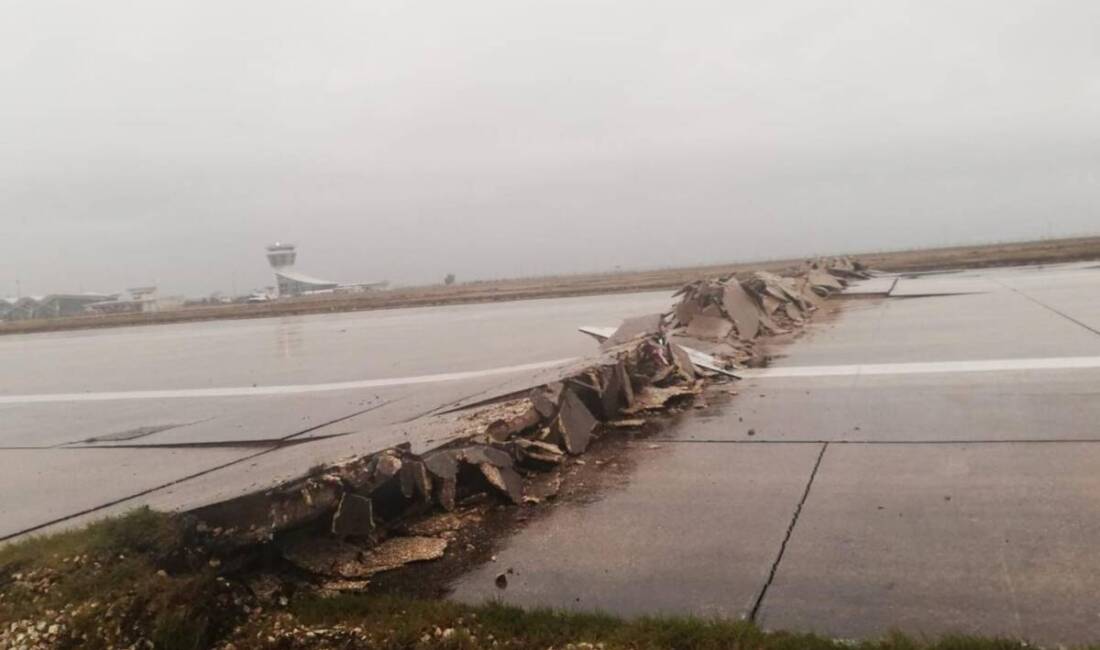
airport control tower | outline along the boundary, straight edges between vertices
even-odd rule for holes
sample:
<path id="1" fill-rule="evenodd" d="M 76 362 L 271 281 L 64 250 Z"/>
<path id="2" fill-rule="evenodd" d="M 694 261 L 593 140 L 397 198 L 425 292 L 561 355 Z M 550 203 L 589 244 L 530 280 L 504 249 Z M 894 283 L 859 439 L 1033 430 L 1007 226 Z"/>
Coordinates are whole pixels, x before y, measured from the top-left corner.
<path id="1" fill-rule="evenodd" d="M 296 259 L 296 247 L 292 244 L 284 244 L 277 242 L 267 247 L 267 256 L 272 268 L 277 271 L 294 266 Z"/>
<path id="2" fill-rule="evenodd" d="M 296 247 L 292 244 L 286 244 L 277 242 L 267 247 L 267 258 L 275 273 L 277 290 L 280 297 L 293 296 L 312 293 L 331 292 L 338 287 L 339 283 L 314 278 L 294 271 L 293 267 L 296 261 Z"/>

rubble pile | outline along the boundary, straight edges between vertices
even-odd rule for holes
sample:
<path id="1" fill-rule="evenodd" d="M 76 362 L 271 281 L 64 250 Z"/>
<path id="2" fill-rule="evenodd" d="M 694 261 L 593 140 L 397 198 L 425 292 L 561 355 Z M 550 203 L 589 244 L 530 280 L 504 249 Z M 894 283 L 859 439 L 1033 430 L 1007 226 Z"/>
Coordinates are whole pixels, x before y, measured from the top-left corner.
<path id="1" fill-rule="evenodd" d="M 854 279 L 871 277 L 861 265 L 847 258 L 828 258 L 807 263 L 795 276 L 782 276 L 760 270 L 742 278 L 734 276 L 697 281 L 684 287 L 673 296 L 681 298 L 669 316 L 672 340 L 719 357 L 737 366 L 749 363 L 753 357 L 753 342 L 761 335 L 786 333 L 803 325 L 811 313 L 818 308 L 822 300 L 841 291 Z"/>
<path id="2" fill-rule="evenodd" d="M 700 349 L 725 353 L 728 359 L 741 362 L 751 357 L 753 341 L 762 334 L 782 332 L 802 324 L 822 299 L 838 291 L 864 271 L 850 260 L 836 259 L 811 263 L 795 278 L 759 272 L 744 279 L 730 277 L 693 283 L 678 293 L 682 298 L 672 313 L 628 319 L 601 344 L 601 356 L 586 369 L 474 413 L 456 442 L 418 455 L 407 444 L 323 468 L 275 490 L 256 493 L 192 512 L 227 548 L 267 546 L 327 591 L 364 590 L 373 576 L 409 563 L 440 558 L 463 526 L 480 521 L 486 499 L 514 505 L 531 504 L 554 498 L 561 483 L 559 471 L 570 456 L 582 455 L 598 437 L 645 427 L 647 416 L 690 402 L 701 393 L 708 378 L 723 374 Z"/>
<path id="3" fill-rule="evenodd" d="M 193 512 L 202 531 L 213 532 L 224 548 L 271 544 L 289 564 L 317 577 L 325 589 L 354 590 L 365 588 L 371 576 L 413 562 L 438 558 L 444 553 L 455 529 L 480 519 L 467 504 L 483 501 L 486 495 L 512 505 L 531 504 L 554 498 L 561 481 L 556 473 L 567 457 L 585 453 L 592 441 L 607 433 L 640 428 L 646 421 L 635 416 L 662 410 L 700 394 L 704 383 L 683 349 L 658 334 L 644 332 L 606 350 L 597 364 L 565 380 L 537 387 L 524 396 L 494 405 L 478 414 L 478 430 L 445 447 L 415 455 L 407 444 L 331 466 L 276 490 L 253 494 Z"/>

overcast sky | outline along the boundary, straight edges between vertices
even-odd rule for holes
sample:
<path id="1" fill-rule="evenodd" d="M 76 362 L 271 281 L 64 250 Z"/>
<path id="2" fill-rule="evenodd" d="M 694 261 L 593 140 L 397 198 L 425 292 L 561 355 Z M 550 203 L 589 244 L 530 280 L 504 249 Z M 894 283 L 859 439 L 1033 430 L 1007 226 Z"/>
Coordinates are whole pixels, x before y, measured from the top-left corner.
<path id="1" fill-rule="evenodd" d="M 451 271 L 463 279 L 659 266 L 1100 232 L 1100 4 L 1094 0 L 805 0 L 692 2 L 683 0 L 276 1 L 272 0 L 0 0 L 0 293 L 107 290 L 158 282 L 164 292 L 197 295 L 272 284 L 262 248 L 276 239 L 299 244 L 299 271 L 339 281 L 432 282 Z"/>

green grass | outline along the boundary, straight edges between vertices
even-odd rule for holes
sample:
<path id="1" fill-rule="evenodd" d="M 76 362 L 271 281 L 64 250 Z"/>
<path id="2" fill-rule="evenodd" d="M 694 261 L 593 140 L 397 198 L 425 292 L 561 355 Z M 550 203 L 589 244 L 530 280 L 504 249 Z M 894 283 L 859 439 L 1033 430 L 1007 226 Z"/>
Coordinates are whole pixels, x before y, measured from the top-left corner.
<path id="1" fill-rule="evenodd" d="M 34 537 L 0 547 L 0 568 L 15 566 L 60 566 L 60 560 L 79 554 L 164 554 L 173 552 L 181 546 L 183 531 L 179 523 L 171 517 L 145 509 L 137 509 L 126 515 L 97 522 L 81 529 Z"/>
<path id="2" fill-rule="evenodd" d="M 68 611 L 64 621 L 69 629 L 89 636 L 78 643 L 82 647 L 108 647 L 115 644 L 110 632 L 102 639 L 104 612 L 110 609 L 112 625 L 121 625 L 126 631 L 139 630 L 141 635 L 164 648 L 203 648 L 212 640 L 214 612 L 210 611 L 218 589 L 213 572 L 192 567 L 169 576 L 159 571 L 180 561 L 185 545 L 186 530 L 178 519 L 141 508 L 121 517 L 100 521 L 82 529 L 28 539 L 0 548 L 0 623 L 51 618 L 50 612 Z"/>
<path id="3" fill-rule="evenodd" d="M 879 639 L 859 642 L 838 641 L 815 635 L 765 631 L 746 621 L 677 617 L 649 617 L 626 619 L 599 613 L 576 613 L 539 609 L 529 610 L 492 603 L 479 606 L 468 606 L 447 601 L 419 600 L 367 595 L 345 595 L 331 598 L 303 598 L 294 603 L 291 610 L 300 623 L 313 626 L 356 626 L 375 631 L 373 647 L 388 648 L 436 647 L 457 648 L 483 647 L 491 636 L 507 648 L 528 649 L 564 648 L 572 644 L 601 644 L 608 650 L 622 648 L 641 650 L 795 650 L 1020 650 L 1030 647 L 1019 641 L 955 636 L 923 641 L 895 633 Z M 455 628 L 463 632 L 445 640 L 433 638 L 424 644 L 424 633 L 435 628 Z M 478 640 L 471 644 L 470 635 Z"/>

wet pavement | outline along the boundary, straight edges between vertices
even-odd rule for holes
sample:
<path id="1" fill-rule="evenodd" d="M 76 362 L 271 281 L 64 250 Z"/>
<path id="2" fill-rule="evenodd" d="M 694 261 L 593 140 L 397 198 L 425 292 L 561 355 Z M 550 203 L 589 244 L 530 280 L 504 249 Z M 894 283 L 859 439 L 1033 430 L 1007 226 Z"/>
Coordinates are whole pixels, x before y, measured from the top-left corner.
<path id="1" fill-rule="evenodd" d="M 52 525 L 68 525 L 146 504 L 169 508 L 194 507 L 302 473 L 317 464 L 407 441 L 422 448 L 441 442 L 455 426 L 429 415 L 448 405 L 511 386 L 532 385 L 566 360 L 595 352 L 591 340 L 575 331 L 578 326 L 668 309 L 672 300 L 667 292 L 502 303 L 141 327 L 0 337 L 0 483 L 0 540 Z"/>
<path id="2" fill-rule="evenodd" d="M 654 441 L 661 449 L 638 451 L 638 468 L 627 482 L 593 503 L 565 503 L 500 544 L 496 562 L 476 568 L 455 583 L 454 598 L 470 601 L 496 598 L 516 604 L 603 610 L 619 613 L 698 613 L 752 618 L 766 628 L 810 631 L 845 638 L 881 635 L 895 628 L 919 635 L 970 633 L 1022 637 L 1046 644 L 1100 640 L 1100 610 L 1091 597 L 1100 587 L 1100 563 L 1093 551 L 1100 514 L 1100 306 L 1100 269 L 1080 264 L 901 277 L 896 296 L 851 298 L 834 320 L 813 324 L 805 335 L 780 351 L 782 358 L 736 385 L 739 395 L 707 412 L 691 411 Z M 508 567 L 516 573 L 503 591 L 492 580 Z"/>

